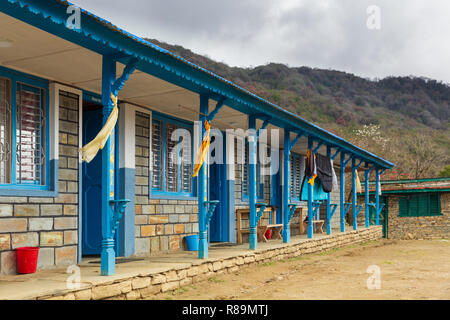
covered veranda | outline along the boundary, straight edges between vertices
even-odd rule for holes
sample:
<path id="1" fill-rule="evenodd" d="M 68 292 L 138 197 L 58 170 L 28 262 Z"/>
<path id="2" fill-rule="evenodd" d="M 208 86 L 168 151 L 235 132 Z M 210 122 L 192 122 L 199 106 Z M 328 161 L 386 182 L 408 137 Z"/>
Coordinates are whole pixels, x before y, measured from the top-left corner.
<path id="1" fill-rule="evenodd" d="M 200 139 L 205 133 L 204 120 L 211 121 L 213 127 L 224 131 L 231 128 L 253 129 L 249 139 L 249 187 L 250 231 L 249 250 L 256 250 L 258 246 L 256 228 L 260 211 L 264 204 L 257 204 L 256 187 L 256 157 L 258 129 L 281 129 L 280 143 L 283 147 L 283 196 L 282 203 L 283 243 L 291 243 L 289 225 L 295 206 L 289 199 L 289 156 L 292 151 L 305 155 L 308 150 L 325 155 L 341 165 L 340 202 L 333 204 L 327 200 L 327 234 L 331 234 L 330 217 L 339 211 L 341 232 L 345 232 L 345 216 L 351 206 L 354 217 L 353 231 L 358 229 L 356 217 L 361 209 L 357 202 L 355 187 L 355 174 L 359 167 L 364 168 L 367 189 L 370 173 L 374 171 L 377 182 L 382 171 L 392 168 L 393 164 L 368 152 L 276 105 L 188 61 L 131 34 L 88 12 L 81 10 L 80 29 L 69 28 L 67 24 L 69 3 L 65 1 L 8 0 L 1 4 L 1 35 L 13 43 L 13 47 L 1 49 L 0 59 L 3 66 L 45 78 L 56 83 L 100 94 L 103 107 L 103 123 L 113 110 L 111 95 L 118 96 L 121 106 L 118 124 L 124 125 L 112 136 L 121 141 L 126 141 L 127 123 L 125 119 L 127 103 L 152 109 L 190 121 L 199 121 L 201 128 Z M 126 199 L 131 200 L 123 213 L 122 227 L 125 256 L 133 254 L 134 232 L 134 191 L 129 188 L 121 188 L 131 177 L 118 175 L 120 170 L 134 165 L 128 152 L 134 147 L 121 142 L 118 149 L 111 137 L 102 151 L 102 244 L 101 271 L 103 275 L 111 275 L 115 273 L 114 228 L 120 217 L 120 201 Z M 213 203 L 207 199 L 205 190 L 208 183 L 206 166 L 202 166 L 196 181 L 197 187 L 199 235 L 199 245 L 198 258 L 205 259 L 209 257 L 207 235 L 208 223 L 213 210 L 209 210 Z M 320 204 L 312 200 L 312 187 L 308 184 L 308 238 L 313 238 L 313 215 Z M 351 167 L 353 190 L 352 203 L 345 203 L 345 167 Z M 364 227 L 369 228 L 369 198 L 366 194 L 366 223 Z M 381 209 L 377 195 L 375 206 L 378 218 Z"/>

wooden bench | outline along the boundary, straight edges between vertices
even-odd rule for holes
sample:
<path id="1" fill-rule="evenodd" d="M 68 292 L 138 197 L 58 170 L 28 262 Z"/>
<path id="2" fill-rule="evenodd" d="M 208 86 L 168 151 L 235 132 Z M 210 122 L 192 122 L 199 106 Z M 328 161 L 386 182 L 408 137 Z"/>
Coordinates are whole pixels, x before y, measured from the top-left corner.
<path id="1" fill-rule="evenodd" d="M 282 227 L 283 229 L 283 224 L 278 224 L 274 223 L 276 220 L 276 212 L 275 208 L 272 207 L 271 214 L 271 219 L 272 223 L 267 225 L 258 225 L 258 229 L 257 227 L 258 233 L 258 240 L 266 242 L 268 242 L 266 235 L 267 230 L 271 230 L 272 232 L 271 239 L 282 239 L 281 233 Z"/>
<path id="2" fill-rule="evenodd" d="M 248 228 L 243 229 L 242 226 L 242 217 L 245 215 L 249 216 L 249 211 L 250 211 L 249 207 L 246 208 L 236 209 L 236 225 L 237 237 L 237 241 L 238 245 L 243 243 L 242 236 L 243 234 L 250 233 L 250 229 Z M 274 221 L 273 219 L 275 212 L 274 208 L 271 206 L 267 206 L 264 211 L 265 214 L 267 212 L 272 215 L 272 221 Z M 261 219 L 259 219 L 257 226 L 257 233 L 259 236 L 259 228 L 261 225 Z M 279 225 L 272 225 L 274 226 L 270 228 L 274 228 Z M 258 212 L 258 207 L 257 210 Z"/>
<path id="3" fill-rule="evenodd" d="M 314 232 L 321 233 L 323 233 L 323 226 L 325 221 L 323 220 L 316 220 L 314 216 L 313 218 L 313 228 Z M 303 228 L 303 232 L 305 233 L 307 232 L 308 220 L 307 222 L 306 220 L 302 222 Z"/>

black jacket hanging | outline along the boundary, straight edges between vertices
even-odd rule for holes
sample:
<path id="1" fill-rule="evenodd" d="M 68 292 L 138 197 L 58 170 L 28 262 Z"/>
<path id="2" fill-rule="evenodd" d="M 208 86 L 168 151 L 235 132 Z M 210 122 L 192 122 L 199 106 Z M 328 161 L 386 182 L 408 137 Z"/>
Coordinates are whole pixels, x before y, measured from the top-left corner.
<path id="1" fill-rule="evenodd" d="M 317 176 L 320 180 L 322 184 L 323 190 L 328 193 L 332 191 L 333 184 L 333 180 L 331 163 L 330 158 L 319 154 L 316 154 L 316 164 Z"/>

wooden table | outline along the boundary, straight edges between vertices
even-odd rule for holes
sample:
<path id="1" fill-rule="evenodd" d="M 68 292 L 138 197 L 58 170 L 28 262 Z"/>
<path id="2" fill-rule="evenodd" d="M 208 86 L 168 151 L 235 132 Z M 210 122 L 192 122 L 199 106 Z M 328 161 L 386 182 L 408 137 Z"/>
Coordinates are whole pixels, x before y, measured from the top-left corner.
<path id="1" fill-rule="evenodd" d="M 271 230 L 272 232 L 271 239 L 282 239 L 281 233 L 282 227 L 283 229 L 283 224 L 278 224 L 274 223 L 276 220 L 276 211 L 272 206 L 271 215 L 271 219 L 272 223 L 267 225 L 258 225 L 258 239 L 261 241 L 268 242 L 268 238 L 267 240 L 266 235 L 267 230 Z"/>

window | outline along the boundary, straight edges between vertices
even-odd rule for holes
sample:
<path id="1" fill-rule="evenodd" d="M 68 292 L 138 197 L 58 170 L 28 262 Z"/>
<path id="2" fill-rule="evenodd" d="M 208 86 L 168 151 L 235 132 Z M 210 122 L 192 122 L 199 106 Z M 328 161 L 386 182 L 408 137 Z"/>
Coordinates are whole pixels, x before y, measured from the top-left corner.
<path id="1" fill-rule="evenodd" d="M 0 78 L 0 185 L 6 186 L 9 191 L 16 189 L 46 190 L 49 188 L 48 174 L 48 150 L 47 97 L 47 89 L 40 87 L 42 83 L 33 79 L 19 76 L 11 71 L 11 78 Z M 8 73 L 1 69 L 2 75 Z"/>
<path id="2" fill-rule="evenodd" d="M 244 158 L 243 160 L 242 181 L 242 200 L 248 200 L 249 196 L 249 183 L 248 185 L 249 179 L 249 145 L 246 139 L 245 142 L 245 149 L 243 154 Z M 256 173 L 256 187 L 257 199 L 260 200 L 264 199 L 264 178 L 261 174 L 261 167 L 259 159 L 259 153 L 257 148 L 256 152 L 257 156 Z"/>
<path id="3" fill-rule="evenodd" d="M 0 184 L 6 184 L 11 182 L 11 118 L 12 110 L 11 112 L 10 85 L 10 80 L 0 78 Z"/>
<path id="4" fill-rule="evenodd" d="M 411 217 L 430 216 L 434 216 L 441 215 L 440 208 L 440 193 L 423 193 L 421 194 L 414 194 L 406 196 L 400 196 L 399 201 L 399 217 Z"/>
<path id="5" fill-rule="evenodd" d="M 298 154 L 291 152 L 290 155 L 290 166 L 289 170 L 290 178 L 290 196 L 291 200 L 295 200 L 300 201 L 301 195 L 301 190 L 305 167 L 305 161 L 304 157 Z"/>
<path id="6" fill-rule="evenodd" d="M 152 164 L 151 185 L 153 194 L 169 194 L 176 195 L 193 196 L 192 177 L 192 163 L 193 161 L 191 149 L 192 143 L 192 126 L 183 122 L 154 115 L 152 122 L 152 135 L 151 139 L 152 149 Z"/>

